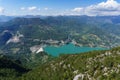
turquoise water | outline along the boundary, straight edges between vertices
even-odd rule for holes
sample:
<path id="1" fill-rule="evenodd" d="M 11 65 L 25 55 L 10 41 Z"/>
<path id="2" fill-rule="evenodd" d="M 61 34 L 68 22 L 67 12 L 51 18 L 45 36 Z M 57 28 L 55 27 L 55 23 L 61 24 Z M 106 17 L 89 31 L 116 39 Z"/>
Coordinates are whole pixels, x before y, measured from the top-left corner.
<path id="1" fill-rule="evenodd" d="M 48 46 L 44 48 L 44 51 L 53 56 L 59 56 L 61 54 L 72 54 L 86 52 L 96 50 L 103 50 L 106 48 L 98 48 L 84 47 L 79 47 L 72 44 L 66 44 L 68 45 L 59 46 L 61 47 Z"/>

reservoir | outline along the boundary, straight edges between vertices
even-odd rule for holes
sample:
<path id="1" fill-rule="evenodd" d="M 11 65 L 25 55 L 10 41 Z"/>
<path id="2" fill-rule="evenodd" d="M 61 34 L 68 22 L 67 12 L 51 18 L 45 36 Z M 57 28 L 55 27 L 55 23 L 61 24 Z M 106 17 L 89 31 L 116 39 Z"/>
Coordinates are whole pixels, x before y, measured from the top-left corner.
<path id="1" fill-rule="evenodd" d="M 68 45 L 58 46 L 60 47 L 50 46 L 46 46 L 44 49 L 44 51 L 53 56 L 59 56 L 61 54 L 73 54 L 80 53 L 87 52 L 95 50 L 105 50 L 105 48 L 101 48 L 95 47 L 97 48 L 86 47 L 82 47 L 76 46 L 73 44 L 66 44 Z"/>

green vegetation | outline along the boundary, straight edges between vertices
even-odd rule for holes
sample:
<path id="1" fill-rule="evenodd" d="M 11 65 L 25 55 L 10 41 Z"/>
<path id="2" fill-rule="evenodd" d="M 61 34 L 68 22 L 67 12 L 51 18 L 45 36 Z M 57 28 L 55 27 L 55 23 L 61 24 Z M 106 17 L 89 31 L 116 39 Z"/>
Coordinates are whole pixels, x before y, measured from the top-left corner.
<path id="1" fill-rule="evenodd" d="M 0 80 L 13 80 L 25 73 L 29 71 L 29 69 L 27 69 L 21 66 L 21 64 L 17 63 L 20 61 L 11 60 L 6 57 L 2 55 L 0 55 Z"/>
<path id="2" fill-rule="evenodd" d="M 59 16 L 57 17 L 47 17 L 42 19 L 38 18 L 16 18 L 4 23 L 0 25 L 0 43 L 2 46 L 3 47 L 6 42 L 11 38 L 11 33 L 14 37 L 18 31 L 20 34 L 24 36 L 25 37 L 20 38 L 21 42 L 22 43 L 17 44 L 16 47 L 22 46 L 29 47 L 40 44 L 44 44 L 46 42 L 42 42 L 41 40 L 45 40 L 46 41 L 50 39 L 59 41 L 63 40 L 65 43 L 68 38 L 68 36 L 71 40 L 75 40 L 77 43 L 77 45 L 82 46 L 99 47 L 110 47 L 119 46 L 119 42 L 120 38 L 119 37 L 120 31 L 118 22 L 116 25 L 114 18 L 110 17 L 97 17 L 79 16 Z M 8 30 L 9 37 L 6 33 L 3 36 L 3 32 L 6 30 Z M 108 18 L 113 23 L 107 22 Z M 119 17 L 115 17 L 116 20 Z M 9 46 L 11 46 L 10 44 Z"/>
<path id="3" fill-rule="evenodd" d="M 84 80 L 90 80 L 90 77 L 93 80 L 97 80 L 95 79 L 102 80 L 119 80 L 120 78 L 120 60 L 120 48 L 116 48 L 111 50 L 105 51 L 94 51 L 86 53 L 73 55 L 63 55 L 59 57 L 59 58 L 48 63 L 31 71 L 24 75 L 19 79 L 21 79 L 25 80 L 25 79 L 29 80 L 31 78 L 33 80 L 59 80 L 72 80 L 74 79 L 76 75 L 83 75 Z M 79 77 L 80 79 L 81 80 L 82 78 L 83 77 Z"/>
<path id="4" fill-rule="evenodd" d="M 19 60 L 19 63 L 21 63 L 21 65 L 27 68 L 32 69 L 38 66 L 43 65 L 43 64 L 48 62 L 54 59 L 54 57 L 51 57 L 53 56 L 46 54 L 48 53 L 42 52 L 41 53 L 37 53 L 36 55 L 36 53 L 30 54 L 18 54 L 20 55 L 16 54 L 10 55 L 12 54 L 8 55 L 5 55 L 10 59 Z"/>
<path id="5" fill-rule="evenodd" d="M 102 80 L 119 80 L 120 78 L 119 76 L 120 72 L 120 47 L 116 48 L 106 51 L 94 51 L 81 54 L 67 55 L 61 55 L 60 57 L 56 58 L 53 57 L 44 52 L 37 53 L 37 51 L 46 45 L 53 45 L 57 46 L 66 44 L 72 41 L 75 45 L 79 46 L 100 47 L 110 48 L 112 47 L 119 46 L 120 44 L 120 35 L 119 18 L 120 16 L 103 17 L 99 17 L 77 16 L 60 16 L 54 17 L 48 16 L 50 17 L 40 18 L 25 18 L 23 17 L 19 18 L 15 18 L 9 21 L 5 22 L 0 22 L 0 75 L 0 79 L 3 80 L 72 80 L 75 78 L 79 77 L 80 79 L 87 80 L 97 80 L 95 79 Z"/>
<path id="6" fill-rule="evenodd" d="M 104 51 L 93 51 L 85 53 L 80 54 L 62 55 L 59 57 L 53 60 L 35 68 L 28 72 L 22 75 L 21 76 L 21 72 L 20 72 L 13 68 L 16 68 L 14 67 L 6 67 L 8 68 L 2 66 L 1 70 L 0 68 L 0 73 L 3 74 L 2 76 L 1 74 L 1 78 L 7 80 L 13 79 L 18 80 L 72 80 L 78 76 L 79 80 L 82 80 L 83 77 L 83 80 L 90 80 L 90 79 L 94 80 L 98 79 L 99 80 L 119 80 L 120 78 L 120 47 L 118 47 L 113 49 Z M 11 66 L 8 64 L 15 66 L 15 64 L 11 64 L 11 62 L 10 61 L 6 61 L 9 62 L 6 66 Z M 8 75 L 4 75 L 7 72 Z M 1 58 L 5 61 L 6 59 Z M 22 70 L 24 73 L 24 68 Z M 9 73 L 13 72 L 12 73 L 12 74 Z M 18 70 L 20 70 L 19 68 Z"/>

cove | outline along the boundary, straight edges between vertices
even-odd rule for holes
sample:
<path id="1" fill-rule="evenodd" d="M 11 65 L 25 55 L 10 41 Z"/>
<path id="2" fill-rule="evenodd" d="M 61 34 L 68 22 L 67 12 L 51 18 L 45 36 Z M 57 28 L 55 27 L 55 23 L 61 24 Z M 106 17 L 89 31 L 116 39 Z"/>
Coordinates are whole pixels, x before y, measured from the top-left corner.
<path id="1" fill-rule="evenodd" d="M 83 47 L 75 46 L 76 45 L 69 43 L 71 44 L 67 44 L 62 46 L 57 47 L 53 46 L 48 46 L 44 47 L 44 51 L 49 54 L 56 57 L 60 55 L 61 54 L 73 54 L 80 53 L 87 52 L 95 50 L 105 50 L 105 48 L 100 48 L 96 47 L 96 48 L 87 47 Z"/>

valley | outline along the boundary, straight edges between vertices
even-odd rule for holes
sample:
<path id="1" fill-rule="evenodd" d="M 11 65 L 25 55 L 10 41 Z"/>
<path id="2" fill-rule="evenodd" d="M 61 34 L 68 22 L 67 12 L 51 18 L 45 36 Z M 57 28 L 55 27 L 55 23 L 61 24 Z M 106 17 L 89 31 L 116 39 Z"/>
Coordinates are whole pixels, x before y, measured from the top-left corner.
<path id="1" fill-rule="evenodd" d="M 120 31 L 119 22 L 116 21 L 120 16 L 103 16 L 99 17 L 81 16 L 58 16 L 54 17 L 52 16 L 42 17 L 33 17 L 27 18 L 23 16 L 24 17 L 20 17 L 10 18 L 10 20 L 1 21 L 0 24 L 0 56 L 1 54 L 0 62 L 4 64 L 0 64 L 0 75 L 1 73 L 0 79 L 5 80 L 59 80 L 57 79 L 64 80 L 76 80 L 80 79 L 88 80 L 92 79 L 93 80 L 113 79 L 118 80 L 119 78 L 119 63 L 120 65 L 119 59 L 119 55 L 120 47 L 119 49 L 120 41 Z M 20 68 L 20 72 L 18 69 L 15 68 Z M 7 67 L 3 66 L 6 65 Z M 13 74 L 10 73 L 12 72 Z"/>
<path id="2" fill-rule="evenodd" d="M 0 80 L 120 80 L 120 0 L 0 0 Z"/>

